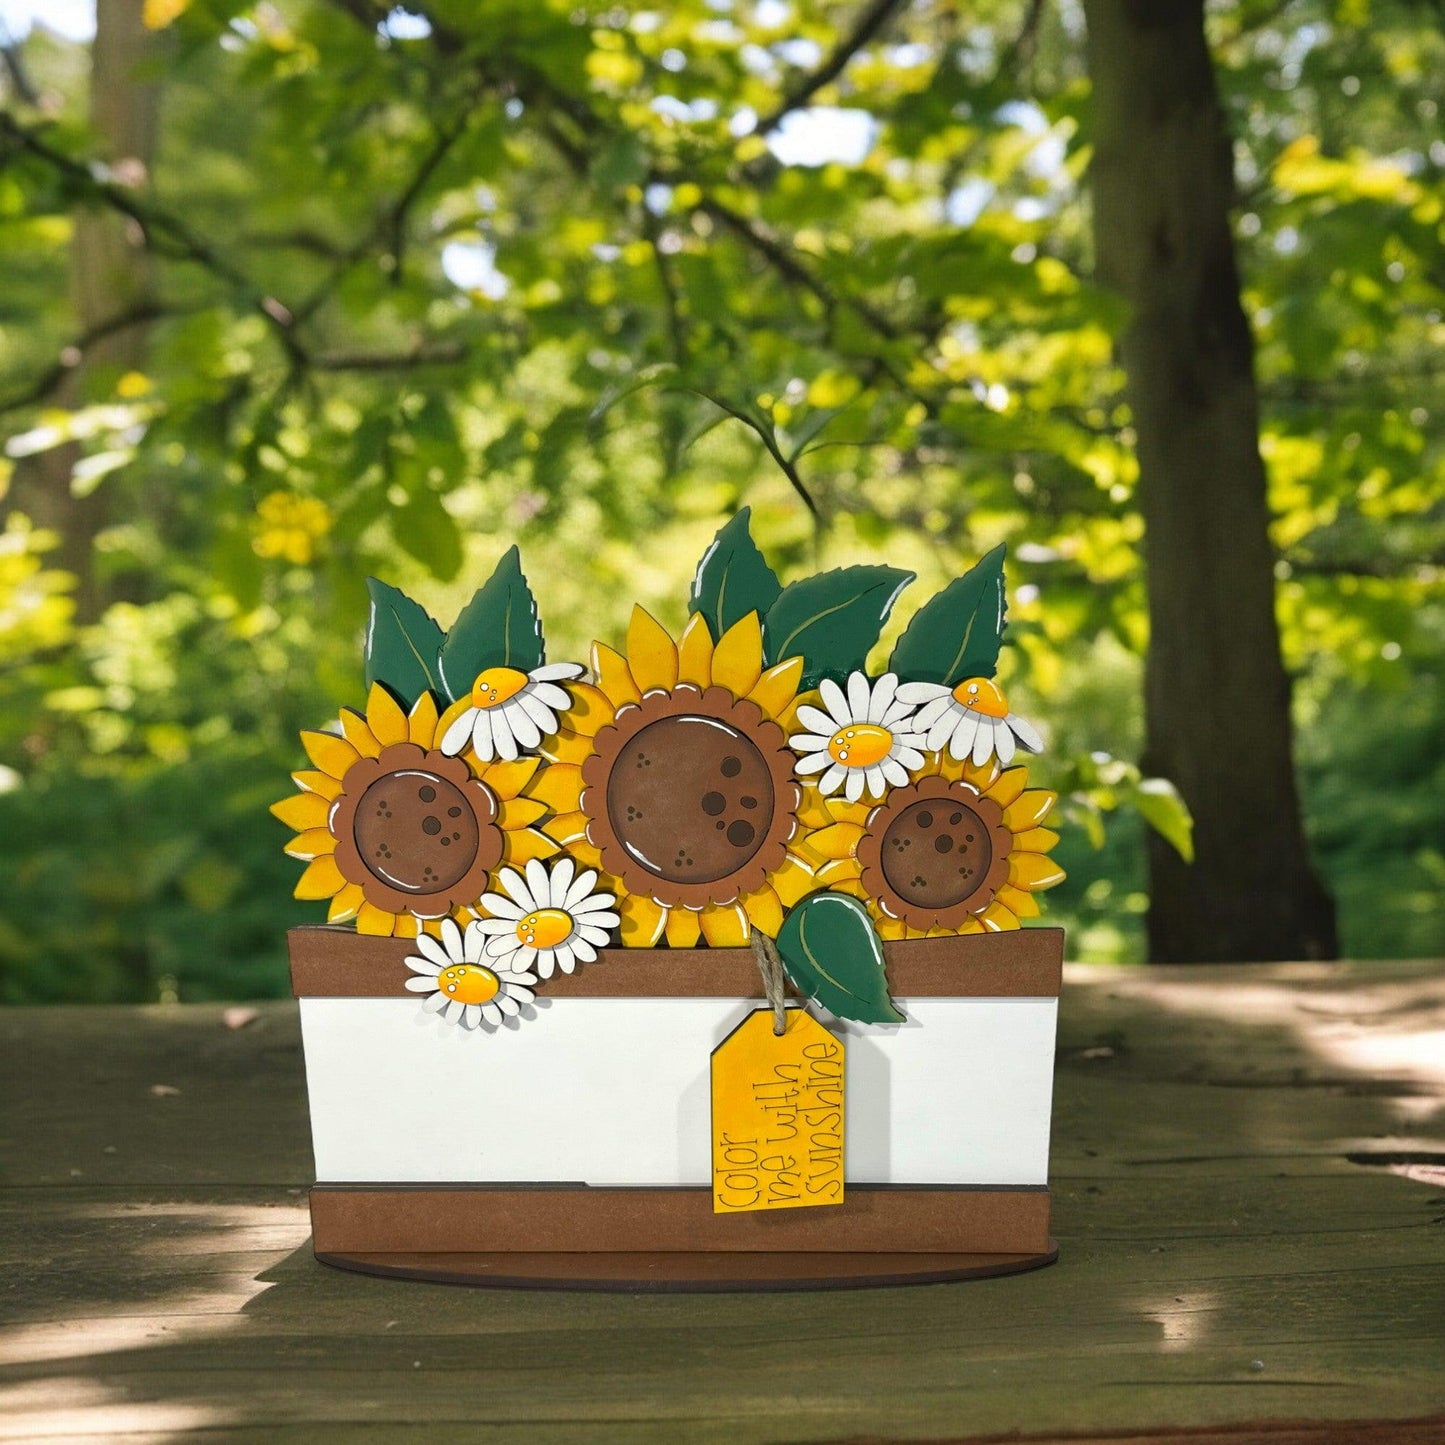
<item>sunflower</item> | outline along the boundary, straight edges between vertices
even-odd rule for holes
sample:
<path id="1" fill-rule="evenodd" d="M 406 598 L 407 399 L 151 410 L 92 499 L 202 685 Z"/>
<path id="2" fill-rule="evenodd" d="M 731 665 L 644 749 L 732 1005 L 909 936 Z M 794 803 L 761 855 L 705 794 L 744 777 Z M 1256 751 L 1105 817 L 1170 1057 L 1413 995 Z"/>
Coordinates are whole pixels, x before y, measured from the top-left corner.
<path id="1" fill-rule="evenodd" d="M 946 753 L 931 753 L 909 786 L 891 789 L 881 804 L 826 799 L 829 825 L 804 837 L 800 846 L 817 861 L 816 886 L 852 893 L 867 902 L 883 938 L 910 938 L 1013 929 L 1040 912 L 1034 893 L 1056 885 L 1066 875 L 1047 855 L 1059 836 L 1041 825 L 1057 800 L 1055 792 L 1028 788 L 1026 767 L 1003 769 L 994 758 L 979 766 Z"/>
<path id="2" fill-rule="evenodd" d="M 664 937 L 671 946 L 746 944 L 754 927 L 776 935 L 786 906 L 814 887 L 811 868 L 788 848 L 799 825 L 801 797 L 786 736 L 804 663 L 796 657 L 764 669 L 761 625 L 751 612 L 715 641 L 703 616 L 692 615 L 678 643 L 640 606 L 629 624 L 626 655 L 595 643 L 591 661 L 598 685 L 573 684 L 573 705 L 543 750 L 552 761 L 529 794 L 556 810 L 545 830 L 583 865 L 600 870 L 604 888 L 616 895 L 623 946 L 651 946 Z"/>
<path id="3" fill-rule="evenodd" d="M 373 684 L 364 714 L 343 708 L 340 733 L 309 731 L 300 736 L 315 769 L 292 774 L 301 792 L 273 806 L 270 811 L 298 833 L 285 851 L 309 862 L 294 892 L 299 899 L 329 899 L 328 922 L 356 919 L 360 933 L 407 936 L 477 900 L 487 890 L 491 871 L 503 864 L 519 865 L 555 854 L 558 846 L 534 825 L 546 814 L 545 804 L 521 795 L 542 761 L 535 757 L 475 766 L 470 757 L 448 757 L 436 747 L 440 722 L 433 696 L 424 693 L 408 714 L 382 685 Z"/>

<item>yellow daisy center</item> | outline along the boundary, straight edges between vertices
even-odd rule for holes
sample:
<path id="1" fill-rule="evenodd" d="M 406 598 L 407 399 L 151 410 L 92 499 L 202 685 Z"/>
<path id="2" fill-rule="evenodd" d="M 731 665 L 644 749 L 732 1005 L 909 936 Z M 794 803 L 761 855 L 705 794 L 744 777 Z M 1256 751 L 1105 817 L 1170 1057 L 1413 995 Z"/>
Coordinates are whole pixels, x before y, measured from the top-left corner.
<path id="1" fill-rule="evenodd" d="M 492 1000 L 500 991 L 500 981 L 496 974 L 486 967 L 476 964 L 463 964 L 450 967 L 438 975 L 438 990 L 455 1001 L 465 1004 L 484 1004 Z"/>
<path id="2" fill-rule="evenodd" d="M 953 689 L 952 696 L 962 706 L 993 718 L 1004 718 L 1008 712 L 1008 706 L 1003 692 L 993 681 L 983 678 L 970 678 L 961 682 Z"/>
<path id="3" fill-rule="evenodd" d="M 573 920 L 565 910 L 549 908 L 535 910 L 524 917 L 516 925 L 516 934 L 519 942 L 539 949 L 555 947 L 565 940 L 573 930 Z"/>
<path id="4" fill-rule="evenodd" d="M 498 706 L 516 696 L 526 685 L 529 680 L 527 673 L 505 666 L 487 668 L 478 675 L 471 689 L 470 700 L 472 706 L 482 709 Z"/>
<path id="5" fill-rule="evenodd" d="M 853 724 L 834 733 L 828 744 L 828 752 L 835 762 L 851 767 L 867 767 L 875 765 L 888 756 L 893 744 L 892 734 L 887 728 L 873 724 Z"/>

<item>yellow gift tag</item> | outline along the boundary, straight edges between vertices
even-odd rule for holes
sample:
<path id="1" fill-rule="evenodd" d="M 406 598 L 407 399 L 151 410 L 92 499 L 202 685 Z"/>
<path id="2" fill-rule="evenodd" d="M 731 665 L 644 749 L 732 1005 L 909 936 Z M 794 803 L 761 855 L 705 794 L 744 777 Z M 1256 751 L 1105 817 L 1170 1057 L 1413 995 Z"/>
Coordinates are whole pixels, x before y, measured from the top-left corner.
<path id="1" fill-rule="evenodd" d="M 785 1033 L 776 1036 L 772 1009 L 755 1010 L 713 1051 L 711 1070 L 714 1213 L 727 1213 L 837 1204 L 844 1200 L 845 1046 L 801 1008 L 787 1009 Z"/>

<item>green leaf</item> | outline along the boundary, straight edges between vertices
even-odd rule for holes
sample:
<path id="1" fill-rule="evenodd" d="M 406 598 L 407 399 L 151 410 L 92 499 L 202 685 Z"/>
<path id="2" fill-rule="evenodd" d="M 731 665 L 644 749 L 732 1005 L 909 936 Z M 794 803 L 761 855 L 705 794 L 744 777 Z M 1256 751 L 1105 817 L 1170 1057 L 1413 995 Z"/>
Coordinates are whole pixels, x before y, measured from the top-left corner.
<path id="1" fill-rule="evenodd" d="M 502 558 L 491 577 L 475 594 L 459 615 L 441 648 L 440 671 L 446 695 L 454 701 L 467 693 L 478 674 L 489 667 L 506 666 L 526 673 L 545 662 L 545 647 L 536 602 L 520 567 L 519 550 L 514 544 Z"/>
<path id="2" fill-rule="evenodd" d="M 1192 831 L 1193 821 L 1187 805 L 1169 780 L 1157 777 L 1143 778 L 1127 795 L 1127 799 L 1150 825 L 1173 846 L 1185 862 L 1192 862 L 1194 857 Z"/>
<path id="3" fill-rule="evenodd" d="M 864 668 L 867 654 L 876 642 L 896 598 L 915 573 L 879 564 L 838 569 L 797 581 L 782 590 L 765 615 L 765 655 L 769 666 L 799 654 L 805 659 L 800 691 L 814 688 L 826 676 L 842 682 L 852 671 Z"/>
<path id="4" fill-rule="evenodd" d="M 698 564 L 689 600 L 689 612 L 702 612 L 716 642 L 737 621 L 754 611 L 763 618 L 782 592 L 779 580 L 760 552 L 750 532 L 750 508 L 744 507 L 718 533 Z"/>
<path id="5" fill-rule="evenodd" d="M 378 680 L 391 690 L 409 709 L 424 691 L 440 691 L 437 661 L 444 637 L 440 626 L 423 608 L 399 590 L 374 578 L 366 579 L 371 605 L 365 644 L 365 675 L 368 688 Z"/>
<path id="6" fill-rule="evenodd" d="M 1003 569 L 1006 546 L 999 544 L 966 573 L 948 585 L 918 611 L 896 644 L 889 663 L 890 670 L 906 681 L 926 681 L 951 686 L 968 677 L 994 677 L 1005 625 L 1006 603 Z"/>
<path id="7" fill-rule="evenodd" d="M 789 913 L 776 939 L 778 951 L 790 979 L 800 992 L 820 1003 L 838 1017 L 869 1023 L 896 1023 L 906 1021 L 889 996 L 882 945 L 868 913 L 858 900 L 842 893 L 822 892 L 808 896 Z"/>

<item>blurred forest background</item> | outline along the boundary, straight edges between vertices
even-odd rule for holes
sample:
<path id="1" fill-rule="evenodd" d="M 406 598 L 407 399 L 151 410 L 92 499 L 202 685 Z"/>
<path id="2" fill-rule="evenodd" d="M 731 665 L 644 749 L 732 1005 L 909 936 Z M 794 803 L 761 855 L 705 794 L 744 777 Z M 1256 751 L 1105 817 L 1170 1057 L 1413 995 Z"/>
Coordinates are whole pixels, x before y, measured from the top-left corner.
<path id="1" fill-rule="evenodd" d="M 1099 102 L 1110 63 L 1100 1 L 446 0 L 394 10 L 367 0 L 98 0 L 18 1 L 0 5 L 0 990 L 4 1002 L 233 998 L 285 993 L 284 928 L 320 915 L 289 897 L 297 871 L 267 810 L 302 760 L 295 734 L 359 700 L 368 572 L 407 588 L 446 623 L 511 541 L 520 541 L 555 657 L 583 657 L 593 635 L 616 640 L 633 599 L 679 626 L 693 564 L 722 521 L 744 503 L 780 573 L 878 559 L 917 570 L 885 641 L 932 590 L 1001 539 L 1010 545 L 1009 696 L 1051 739 L 1037 772 L 1068 795 L 1064 884 L 1047 899 L 1077 958 L 1143 960 L 1151 827 L 1188 853 L 1188 819 L 1169 780 L 1141 774 L 1148 618 L 1172 583 L 1161 567 L 1146 598 L 1137 440 L 1120 359 L 1131 307 L 1102 277 L 1091 209 L 1099 116 L 1144 133 L 1159 117 Z M 1445 362 L 1445 45 L 1440 4 L 1406 0 L 1256 0 L 1208 5 L 1202 25 L 1233 162 L 1228 214 L 1258 371 L 1259 437 L 1272 516 L 1264 565 L 1292 690 L 1295 757 L 1310 857 L 1336 903 L 1340 950 L 1357 958 L 1445 952 L 1445 601 Z M 1249 726 L 1199 761 L 1193 802 L 1247 822 Z M 1226 609 L 1196 664 L 1227 686 L 1236 647 L 1275 648 L 1244 609 L 1234 636 Z"/>

